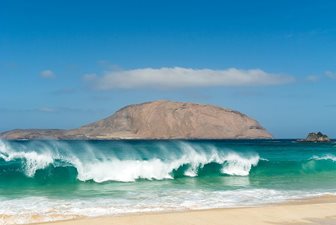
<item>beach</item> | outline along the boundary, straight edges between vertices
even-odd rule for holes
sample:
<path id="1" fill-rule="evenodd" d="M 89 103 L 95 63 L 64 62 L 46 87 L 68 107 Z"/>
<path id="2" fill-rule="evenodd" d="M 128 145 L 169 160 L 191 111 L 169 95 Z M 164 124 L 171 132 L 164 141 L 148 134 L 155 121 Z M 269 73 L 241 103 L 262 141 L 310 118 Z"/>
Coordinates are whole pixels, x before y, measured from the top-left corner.
<path id="1" fill-rule="evenodd" d="M 72 225 L 84 225 L 88 224 L 93 225 L 180 225 L 206 225 L 210 224 L 214 225 L 225 224 L 241 225 L 252 224 L 256 224 L 260 225 L 267 224 L 323 224 L 336 224 L 336 196 L 323 196 L 323 197 L 299 200 L 278 204 L 262 206 L 239 208 L 216 209 L 173 212 L 138 214 L 119 216 L 115 216 L 91 218 L 85 218 L 81 219 L 55 222 L 41 223 L 39 224 Z"/>

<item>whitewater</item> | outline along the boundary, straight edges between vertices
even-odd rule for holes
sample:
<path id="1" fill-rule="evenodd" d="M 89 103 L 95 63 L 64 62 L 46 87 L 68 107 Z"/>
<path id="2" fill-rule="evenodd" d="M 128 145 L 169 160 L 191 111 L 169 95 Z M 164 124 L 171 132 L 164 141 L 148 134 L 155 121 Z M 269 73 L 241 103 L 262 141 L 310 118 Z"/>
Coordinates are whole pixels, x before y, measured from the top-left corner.
<path id="1" fill-rule="evenodd" d="M 0 224 L 18 224 L 68 219 L 89 216 L 111 215 L 144 212 L 235 207 L 271 203 L 300 198 L 336 193 L 336 150 L 335 143 L 321 144 L 298 143 L 293 140 L 254 140 L 160 141 L 66 141 L 43 140 L 39 141 L 0 141 Z"/>

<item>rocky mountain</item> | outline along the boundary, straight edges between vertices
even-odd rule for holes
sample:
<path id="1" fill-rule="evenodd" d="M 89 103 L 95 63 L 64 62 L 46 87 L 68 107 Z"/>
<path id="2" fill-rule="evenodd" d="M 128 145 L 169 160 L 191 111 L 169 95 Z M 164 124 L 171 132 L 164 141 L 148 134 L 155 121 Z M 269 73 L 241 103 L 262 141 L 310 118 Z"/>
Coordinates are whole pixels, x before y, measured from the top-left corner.
<path id="1" fill-rule="evenodd" d="M 44 138 L 67 139 L 164 139 L 241 139 L 246 138 L 250 139 L 259 138 L 272 138 L 271 134 L 266 131 L 257 121 L 239 112 L 233 110 L 221 108 L 216 106 L 198 104 L 167 101 L 156 101 L 139 104 L 129 105 L 119 110 L 111 116 L 99 121 L 71 130 L 17 130 L 1 133 L 0 138 L 7 139 L 33 139 Z"/>

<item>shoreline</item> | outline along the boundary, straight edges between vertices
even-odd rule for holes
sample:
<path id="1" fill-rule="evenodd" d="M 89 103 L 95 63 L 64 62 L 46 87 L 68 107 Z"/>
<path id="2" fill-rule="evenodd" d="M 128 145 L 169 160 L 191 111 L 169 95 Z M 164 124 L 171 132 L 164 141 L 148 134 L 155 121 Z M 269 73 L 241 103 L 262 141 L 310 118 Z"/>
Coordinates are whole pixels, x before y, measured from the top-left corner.
<path id="1" fill-rule="evenodd" d="M 336 224 L 336 196 L 332 195 L 326 195 L 324 196 L 286 201 L 286 202 L 262 205 L 257 205 L 249 207 L 225 208 L 194 210 L 139 213 L 119 215 L 95 217 L 88 217 L 70 220 L 66 220 L 37 223 L 30 223 L 36 225 L 84 225 L 88 224 L 95 225 L 157 225 L 193 225 L 226 224 L 238 225 L 253 224 L 263 225 L 264 224 L 304 224 L 308 223 L 313 224 Z"/>

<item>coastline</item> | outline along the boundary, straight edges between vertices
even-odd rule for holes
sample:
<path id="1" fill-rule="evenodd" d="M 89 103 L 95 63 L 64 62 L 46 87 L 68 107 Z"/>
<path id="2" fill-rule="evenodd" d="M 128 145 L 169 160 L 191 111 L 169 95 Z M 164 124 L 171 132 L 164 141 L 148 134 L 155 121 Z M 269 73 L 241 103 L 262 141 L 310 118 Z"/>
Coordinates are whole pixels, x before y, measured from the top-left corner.
<path id="1" fill-rule="evenodd" d="M 88 224 L 95 225 L 157 225 L 192 225 L 225 224 L 239 225 L 252 224 L 289 224 L 336 224 L 336 196 L 330 195 L 326 195 L 320 197 L 295 200 L 280 203 L 265 205 L 258 205 L 253 207 L 231 208 L 196 210 L 184 211 L 164 212 L 150 213 L 132 214 L 116 216 L 107 216 L 91 218 L 84 218 L 62 221 L 56 221 L 41 223 L 33 223 L 36 225 L 48 225 L 84 225 Z"/>

